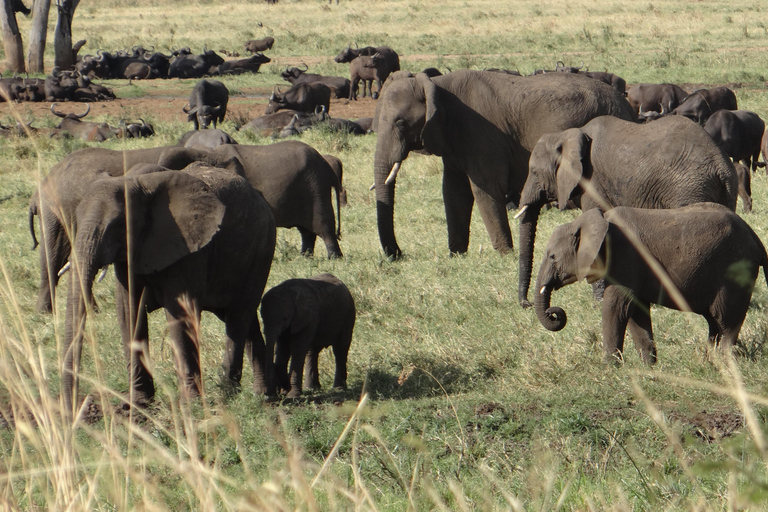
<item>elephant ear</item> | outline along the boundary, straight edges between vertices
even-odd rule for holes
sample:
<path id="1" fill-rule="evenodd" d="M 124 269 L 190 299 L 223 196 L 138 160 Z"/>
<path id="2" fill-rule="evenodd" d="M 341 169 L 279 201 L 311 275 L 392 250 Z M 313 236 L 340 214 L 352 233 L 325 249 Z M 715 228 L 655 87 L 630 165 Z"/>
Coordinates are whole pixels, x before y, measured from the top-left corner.
<path id="1" fill-rule="evenodd" d="M 160 271 L 187 255 L 199 250 L 208 244 L 219 229 L 225 210 L 225 206 L 203 181 L 185 173 L 176 171 L 168 171 L 142 175 L 137 177 L 144 200 L 132 199 L 131 204 L 138 208 L 144 208 L 143 218 L 140 227 L 133 223 L 134 229 L 130 230 L 137 237 L 138 243 L 132 263 L 134 273 L 145 274 Z M 137 214 L 137 220 L 143 217 Z"/>
<path id="2" fill-rule="evenodd" d="M 425 118 L 425 124 L 422 130 L 421 137 L 423 142 L 424 148 L 432 154 L 438 156 L 442 156 L 445 150 L 446 144 L 445 138 L 446 120 L 445 110 L 440 102 L 438 88 L 425 73 L 420 73 L 416 75 L 417 82 L 424 89 L 426 113 Z"/>
<path id="3" fill-rule="evenodd" d="M 558 203 L 560 210 L 565 210 L 568 201 L 584 176 L 585 169 L 588 165 L 592 139 L 578 128 L 564 130 L 563 135 L 562 149 L 556 175 L 558 195 Z"/>
<path id="4" fill-rule="evenodd" d="M 292 291 L 292 298 L 295 309 L 294 315 L 290 329 L 291 334 L 296 334 L 302 331 L 317 321 L 318 311 L 320 305 L 317 300 L 317 297 L 304 286 L 295 286 Z"/>
<path id="5" fill-rule="evenodd" d="M 575 228 L 578 232 L 579 241 L 577 250 L 576 273 L 577 279 L 580 280 L 587 278 L 590 283 L 600 278 L 589 274 L 598 258 L 606 236 L 609 227 L 609 223 L 603 216 L 602 212 L 597 208 L 593 208 L 582 214 L 579 218 L 574 221 Z"/>

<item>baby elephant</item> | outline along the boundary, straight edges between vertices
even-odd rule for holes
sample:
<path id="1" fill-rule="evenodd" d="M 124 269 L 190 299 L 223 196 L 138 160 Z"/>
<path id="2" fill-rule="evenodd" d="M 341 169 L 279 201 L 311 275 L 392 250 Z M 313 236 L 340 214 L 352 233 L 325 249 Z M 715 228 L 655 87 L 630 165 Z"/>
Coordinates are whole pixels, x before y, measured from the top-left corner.
<path id="1" fill-rule="evenodd" d="M 303 377 L 309 389 L 319 389 L 318 358 L 319 352 L 326 347 L 332 347 L 336 363 L 334 387 L 338 389 L 346 389 L 347 361 L 356 315 L 354 300 L 345 284 L 328 272 L 306 279 L 290 279 L 269 290 L 262 299 L 261 310 L 264 333 L 267 344 L 275 344 L 275 372 L 280 386 L 288 391 L 287 398 L 295 398 L 301 395 Z M 287 374 L 288 359 L 290 359 L 290 370 Z"/>
<path id="2" fill-rule="evenodd" d="M 585 278 L 591 283 L 605 277 L 602 316 L 604 357 L 609 363 L 622 360 L 625 332 L 628 327 L 643 360 L 650 365 L 656 362 L 656 352 L 650 314 L 650 304 L 658 304 L 669 308 L 694 312 L 703 316 L 709 325 L 709 346 L 729 350 L 736 341 L 747 311 L 760 266 L 766 271 L 768 260 L 764 246 L 749 225 L 727 207 L 712 203 L 699 203 L 685 207 L 665 210 L 618 207 L 603 214 L 599 209 L 591 209 L 572 222 L 557 227 L 549 240 L 537 279 L 535 310 L 542 325 L 555 332 L 566 325 L 566 313 L 559 307 L 550 307 L 550 292 Z"/>

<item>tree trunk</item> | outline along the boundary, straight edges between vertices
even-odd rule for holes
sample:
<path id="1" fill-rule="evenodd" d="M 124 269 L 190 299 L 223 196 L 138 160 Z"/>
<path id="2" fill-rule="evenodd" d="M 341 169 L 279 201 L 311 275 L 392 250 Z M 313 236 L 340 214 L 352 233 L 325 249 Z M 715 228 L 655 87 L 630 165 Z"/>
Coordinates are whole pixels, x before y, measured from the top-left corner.
<path id="1" fill-rule="evenodd" d="M 80 0 L 57 0 L 58 18 L 54 36 L 54 49 L 55 53 L 54 60 L 54 67 L 58 67 L 62 69 L 70 69 L 74 66 L 74 62 L 71 27 L 75 10 Z"/>
<path id="2" fill-rule="evenodd" d="M 33 16 L 32 25 L 29 36 L 28 67 L 30 73 L 44 73 L 44 53 L 46 42 L 47 30 L 50 7 L 50 0 L 35 0 L 33 7 Z"/>
<path id="3" fill-rule="evenodd" d="M 25 67 L 23 53 L 23 44 L 16 20 L 15 13 L 11 0 L 3 0 L 0 15 L 2 19 L 2 25 L 3 41 L 6 58 L 6 66 L 9 71 L 17 73 L 25 73 Z"/>

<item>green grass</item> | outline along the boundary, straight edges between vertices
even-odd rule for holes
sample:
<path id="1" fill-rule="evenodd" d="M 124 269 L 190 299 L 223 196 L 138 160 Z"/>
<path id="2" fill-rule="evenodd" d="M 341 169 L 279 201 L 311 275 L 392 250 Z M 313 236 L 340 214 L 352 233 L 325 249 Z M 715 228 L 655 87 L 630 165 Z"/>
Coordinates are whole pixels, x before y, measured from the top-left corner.
<path id="1" fill-rule="evenodd" d="M 70 508 L 80 510 L 143 509 L 458 510 L 710 510 L 763 509 L 766 497 L 766 357 L 768 290 L 760 276 L 733 367 L 705 356 L 706 324 L 699 316 L 657 308 L 652 311 L 660 361 L 652 370 L 643 366 L 629 343 L 622 369 L 602 365 L 600 311 L 584 282 L 555 293 L 555 301 L 570 312 L 568 327 L 556 334 L 542 329 L 532 312 L 517 306 L 517 255 L 498 256 L 477 213 L 473 219 L 470 249 L 465 257 L 449 258 L 441 190 L 442 163 L 435 157 L 410 155 L 399 177 L 395 223 L 404 259 L 393 263 L 382 256 L 377 235 L 371 168 L 376 136 L 346 137 L 310 132 L 300 138 L 320 151 L 337 155 L 344 163 L 350 206 L 342 211 L 342 261 L 313 259 L 299 257 L 299 233 L 281 228 L 268 288 L 289 278 L 332 272 L 350 286 L 359 310 L 351 352 L 348 393 L 329 392 L 333 363 L 330 354 L 321 355 L 321 380 L 327 389 L 290 404 L 271 404 L 252 394 L 248 374 L 241 394 L 228 398 L 218 386 L 223 349 L 222 323 L 206 313 L 202 321 L 205 399 L 188 404 L 179 398 L 164 315 L 151 314 L 151 350 L 159 392 L 150 419 L 133 427 L 113 412 L 114 394 L 127 392 L 127 374 L 115 318 L 112 274 L 94 289 L 102 311 L 88 320 L 93 331 L 84 355 L 84 386 L 106 400 L 105 419 L 72 430 L 54 414 L 59 385 L 57 356 L 64 322 L 64 300 L 53 317 L 34 313 L 39 271 L 27 227 L 27 204 L 39 178 L 66 154 L 88 144 L 78 141 L 0 139 L 0 411 L 22 418 L 28 410 L 36 419 L 0 429 L 0 500 L 22 510 Z M 231 88 L 272 87 L 284 66 L 314 56 L 313 72 L 345 74 L 348 68 L 330 61 L 346 44 L 388 44 L 400 53 L 404 69 L 508 67 L 528 72 L 560 61 L 618 73 L 630 83 L 663 81 L 693 84 L 743 83 L 736 91 L 740 106 L 768 118 L 768 96 L 764 87 L 768 33 L 759 20 L 766 8 L 755 1 L 623 3 L 605 0 L 599 2 L 381 1 L 285 1 L 271 7 L 261 2 L 154 2 L 136 0 L 79 6 L 73 26 L 75 37 L 90 40 L 84 51 L 154 44 L 157 50 L 183 46 L 236 49 L 248 38 L 272 35 L 278 40 L 261 75 L 225 78 Z M 744 216 L 763 240 L 768 242 L 768 179 L 762 171 L 753 179 L 754 214 Z M 121 98 L 141 97 L 151 90 L 189 90 L 195 81 L 114 83 Z M 188 127 L 182 122 L 157 124 L 159 135 L 154 140 L 109 142 L 103 146 L 132 148 L 173 143 Z M 575 217 L 576 213 L 550 210 L 540 219 L 537 256 L 554 227 Z M 235 133 L 242 143 L 267 144 L 267 138 Z M 234 132 L 232 120 L 223 129 Z"/>

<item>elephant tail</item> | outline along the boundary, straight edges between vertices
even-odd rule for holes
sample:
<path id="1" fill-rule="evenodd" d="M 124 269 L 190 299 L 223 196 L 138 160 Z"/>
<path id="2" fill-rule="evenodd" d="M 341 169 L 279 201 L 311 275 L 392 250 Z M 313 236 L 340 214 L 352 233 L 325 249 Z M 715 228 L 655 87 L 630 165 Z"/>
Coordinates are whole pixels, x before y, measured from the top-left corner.
<path id="1" fill-rule="evenodd" d="M 32 250 L 35 250 L 39 244 L 36 237 L 35 226 L 35 216 L 40 214 L 39 209 L 39 191 L 36 190 L 30 200 L 28 215 L 29 228 L 31 236 L 33 241 L 33 245 Z"/>

